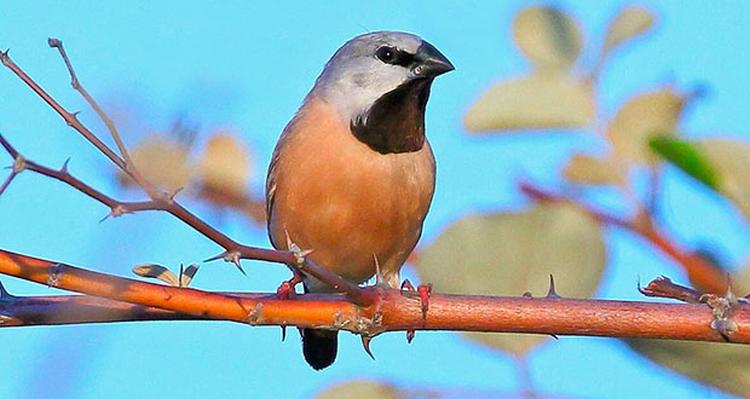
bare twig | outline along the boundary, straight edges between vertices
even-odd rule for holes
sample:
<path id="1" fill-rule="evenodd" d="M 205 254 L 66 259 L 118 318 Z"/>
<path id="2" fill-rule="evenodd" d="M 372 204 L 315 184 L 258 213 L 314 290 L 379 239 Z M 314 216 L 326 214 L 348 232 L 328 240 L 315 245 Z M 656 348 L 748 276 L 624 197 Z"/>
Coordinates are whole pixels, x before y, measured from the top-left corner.
<path id="1" fill-rule="evenodd" d="M 204 318 L 239 322 L 256 325 L 295 326 L 345 330 L 368 337 L 389 331 L 436 330 L 506 332 L 623 337 L 658 338 L 723 342 L 722 335 L 710 327 L 714 321 L 712 309 L 703 304 L 673 304 L 545 297 L 539 298 L 475 296 L 432 294 L 426 318 L 422 315 L 421 302 L 396 290 L 368 288 L 374 300 L 370 306 L 361 307 L 346 301 L 342 295 L 300 295 L 291 300 L 278 300 L 275 294 L 249 294 L 215 293 L 155 284 L 89 271 L 71 266 L 0 250 L 0 273 L 54 287 L 148 307 L 132 308 L 120 304 L 112 305 L 122 318 L 106 317 L 98 310 L 90 310 L 87 316 L 74 314 L 51 316 L 63 306 L 72 311 L 77 305 L 92 306 L 92 299 L 76 296 L 64 299 L 58 297 L 26 298 L 7 297 L 0 302 L 0 313 L 8 325 L 24 325 L 23 315 L 33 315 L 36 324 L 65 324 L 92 321 L 124 321 Z M 738 305 L 731 311 L 731 321 L 737 327 L 727 335 L 733 343 L 750 343 L 750 305 Z M 175 313 L 163 314 L 152 308 L 164 309 Z M 109 306 L 110 302 L 100 301 L 95 306 Z M 25 301 L 26 311 L 15 300 Z M 54 322 L 43 323 L 48 318 Z"/>
<path id="2" fill-rule="evenodd" d="M 82 95 L 87 102 L 97 114 L 104 123 L 109 131 L 118 148 L 123 159 L 128 166 L 132 166 L 133 163 L 115 125 L 111 119 L 103 110 L 95 100 L 81 84 L 65 50 L 62 41 L 56 38 L 48 38 L 48 44 L 50 47 L 57 48 L 71 77 L 71 86 Z"/>
<path id="3" fill-rule="evenodd" d="M 245 259 L 262 260 L 286 264 L 302 273 L 313 277 L 344 293 L 357 304 L 367 304 L 371 299 L 361 288 L 320 266 L 306 257 L 290 251 L 282 251 L 253 247 L 241 244 L 214 228 L 179 204 L 174 197 L 175 193 L 165 193 L 156 189 L 137 172 L 136 168 L 120 157 L 79 121 L 74 114 L 70 113 L 45 91 L 14 62 L 7 52 L 0 52 L 0 61 L 15 74 L 60 115 L 69 125 L 83 136 L 125 173 L 129 175 L 150 196 L 150 200 L 134 203 L 126 203 L 114 200 L 102 194 L 80 181 L 71 177 L 67 172 L 57 171 L 39 165 L 33 170 L 62 181 L 108 206 L 118 214 L 148 210 L 159 210 L 169 213 L 223 248 L 224 252 L 210 259 L 221 259 L 234 263 L 241 271 L 240 260 Z M 50 45 L 59 49 L 68 69 L 74 84 L 85 98 L 90 98 L 87 92 L 82 89 L 60 42 L 53 38 Z M 20 156 L 10 152 L 7 145 L 6 149 L 16 161 Z M 90 104 L 101 111 L 92 98 Z M 111 129 L 112 136 L 118 136 L 116 129 Z M 54 173 L 42 173 L 41 170 Z"/>
<path id="4" fill-rule="evenodd" d="M 669 278 L 662 276 L 652 281 L 644 288 L 639 287 L 639 291 L 645 296 L 666 298 L 673 299 L 688 303 L 700 303 L 703 294 L 689 287 L 686 287 L 672 282 Z"/>

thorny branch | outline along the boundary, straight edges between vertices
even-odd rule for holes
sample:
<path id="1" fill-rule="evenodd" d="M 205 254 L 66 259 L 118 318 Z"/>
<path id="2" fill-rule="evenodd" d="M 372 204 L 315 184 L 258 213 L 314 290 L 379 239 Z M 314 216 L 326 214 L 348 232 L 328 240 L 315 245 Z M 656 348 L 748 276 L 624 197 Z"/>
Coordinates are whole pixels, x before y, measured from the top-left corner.
<path id="1" fill-rule="evenodd" d="M 726 275 L 720 270 L 695 253 L 687 251 L 668 238 L 647 213 L 640 213 L 629 219 L 625 219 L 606 213 L 574 199 L 550 192 L 526 182 L 521 182 L 519 186 L 521 191 L 534 200 L 541 202 L 563 202 L 572 204 L 602 223 L 631 231 L 639 235 L 676 261 L 687 273 L 694 284 L 702 290 L 712 293 L 723 293 L 727 291 L 728 285 Z"/>
<path id="2" fill-rule="evenodd" d="M 8 294 L 0 285 L 0 326 L 16 326 L 150 320 L 190 320 L 201 319 L 224 320 L 259 325 L 293 326 L 346 330 L 362 335 L 366 344 L 372 336 L 389 331 L 439 330 L 537 333 L 541 334 L 657 338 L 750 343 L 750 309 L 743 298 L 705 294 L 687 304 L 661 304 L 657 303 L 566 299 L 557 295 L 551 285 L 549 294 L 542 298 L 518 298 L 432 294 L 427 313 L 421 301 L 412 293 L 374 287 L 360 288 L 310 261 L 299 251 L 278 251 L 242 245 L 212 227 L 177 203 L 174 193 L 166 193 L 143 178 L 133 164 L 115 126 L 97 103 L 81 85 L 61 42 L 50 38 L 49 45 L 58 49 L 70 75 L 73 88 L 81 94 L 106 125 L 119 150 L 118 155 L 53 98 L 11 60 L 7 52 L 0 52 L 0 61 L 34 91 L 74 129 L 106 156 L 148 194 L 149 200 L 132 202 L 118 201 L 71 175 L 66 164 L 57 170 L 26 159 L 0 134 L 0 144 L 13 159 L 12 171 L 0 186 L 0 195 L 20 172 L 27 170 L 61 181 L 108 207 L 112 216 L 151 210 L 167 212 L 222 247 L 225 251 L 213 258 L 234 262 L 240 268 L 240 259 L 252 259 L 283 263 L 330 285 L 345 295 L 298 295 L 291 299 L 279 299 L 276 294 L 216 293 L 149 283 L 86 270 L 67 265 L 0 250 L 0 273 L 86 295 L 19 297 Z M 634 230 L 649 239 L 688 268 L 704 273 L 702 263 L 688 264 L 689 257 L 660 235 L 650 222 L 623 220 L 577 204 L 602 222 Z M 686 300 L 698 294 L 673 286 L 668 289 L 665 280 L 658 280 L 643 289 L 643 293 Z M 539 201 L 572 201 L 526 185 L 523 190 Z M 713 293 L 726 286 L 716 282 L 715 276 L 706 273 L 705 283 Z"/>
<path id="3" fill-rule="evenodd" d="M 367 288 L 374 300 L 370 306 L 358 306 L 348 301 L 341 295 L 300 295 L 294 299 L 280 300 L 273 294 L 216 293 L 149 283 L 86 270 L 67 265 L 0 250 L 0 273 L 58 288 L 113 300 L 100 300 L 81 295 L 21 298 L 3 294 L 0 300 L 0 325 L 65 324 L 88 322 L 118 321 L 207 319 L 232 321 L 256 325 L 295 326 L 347 330 L 367 338 L 389 331 L 434 330 L 537 333 L 543 334 L 654 338 L 743 343 L 750 343 L 750 305 L 738 304 L 731 309 L 731 321 L 735 328 L 723 335 L 717 330 L 714 310 L 703 304 L 674 304 L 562 298 L 552 293 L 542 298 L 520 297 L 500 297 L 432 294 L 428 313 L 423 317 L 420 299 L 400 291 L 373 287 Z M 111 317 L 100 308 L 113 308 Z M 56 313 L 62 309 L 71 311 L 66 313 Z"/>
<path id="4" fill-rule="evenodd" d="M 8 51 L 0 52 L 0 61 L 26 84 L 63 118 L 66 123 L 85 138 L 126 174 L 132 178 L 150 197 L 150 201 L 132 202 L 123 202 L 112 199 L 70 175 L 65 167 L 58 171 L 33 163 L 34 167 L 28 169 L 56 179 L 68 184 L 85 194 L 110 207 L 110 215 L 115 216 L 147 210 L 157 210 L 169 213 L 223 248 L 224 252 L 210 259 L 221 259 L 232 262 L 242 271 L 240 261 L 244 259 L 262 260 L 271 262 L 287 264 L 300 272 L 314 277 L 346 295 L 357 304 L 367 304 L 370 299 L 361 288 L 320 266 L 298 252 L 282 251 L 253 247 L 241 244 L 214 228 L 179 204 L 174 197 L 177 193 L 166 193 L 156 188 L 139 174 L 132 162 L 125 161 L 129 158 L 116 129 L 97 104 L 81 86 L 60 41 L 56 39 L 49 39 L 49 45 L 58 49 L 70 73 L 73 87 L 78 90 L 103 119 L 126 159 L 122 158 L 113 151 L 91 131 L 80 122 L 75 114 L 70 113 L 43 89 L 10 58 Z M 4 190 L 16 174 L 25 169 L 30 162 L 25 159 L 3 139 L 3 146 L 14 159 L 14 167 L 10 176 L 2 186 Z"/>

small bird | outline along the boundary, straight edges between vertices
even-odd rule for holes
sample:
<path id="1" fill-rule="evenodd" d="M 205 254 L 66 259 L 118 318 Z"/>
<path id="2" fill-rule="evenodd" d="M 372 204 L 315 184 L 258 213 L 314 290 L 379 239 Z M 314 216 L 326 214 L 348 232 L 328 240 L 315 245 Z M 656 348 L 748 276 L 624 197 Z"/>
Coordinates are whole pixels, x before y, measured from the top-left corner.
<path id="1" fill-rule="evenodd" d="M 398 289 L 400 281 L 399 272 L 420 237 L 424 220 L 432 200 L 435 183 L 435 160 L 425 133 L 425 110 L 434 78 L 455 68 L 450 61 L 431 44 L 415 35 L 401 32 L 383 31 L 360 35 L 346 42 L 329 60 L 296 114 L 285 127 L 275 148 L 270 165 L 266 184 L 267 216 L 270 241 L 275 248 L 287 251 L 290 242 L 303 249 L 312 249 L 311 260 L 354 283 L 363 283 L 375 275 L 377 283 Z M 337 331 L 303 329 L 303 353 L 307 362 L 317 371 L 333 363 L 337 353 Z M 302 276 L 305 292 L 330 293 L 332 288 L 309 276 Z"/>

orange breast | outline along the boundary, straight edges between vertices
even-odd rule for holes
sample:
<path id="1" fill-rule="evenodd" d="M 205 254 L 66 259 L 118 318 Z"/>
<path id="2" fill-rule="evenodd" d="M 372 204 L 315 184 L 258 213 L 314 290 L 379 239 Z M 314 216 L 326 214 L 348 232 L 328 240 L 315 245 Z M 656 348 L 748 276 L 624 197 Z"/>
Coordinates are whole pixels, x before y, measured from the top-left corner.
<path id="1" fill-rule="evenodd" d="M 434 189 L 435 170 L 434 159 L 428 144 L 418 151 L 398 154 L 380 154 L 357 140 L 350 132 L 348 122 L 343 120 L 324 102 L 314 99 L 309 101 L 284 133 L 277 146 L 274 161 L 269 176 L 269 193 L 271 197 L 269 228 L 274 246 L 286 248 L 286 231 L 294 242 L 304 249 L 315 249 L 310 256 L 312 260 L 352 281 L 362 282 L 375 274 L 374 255 L 378 259 L 382 273 L 397 273 L 419 238 L 423 221 L 429 207 Z M 314 281 L 307 286 L 315 286 Z"/>

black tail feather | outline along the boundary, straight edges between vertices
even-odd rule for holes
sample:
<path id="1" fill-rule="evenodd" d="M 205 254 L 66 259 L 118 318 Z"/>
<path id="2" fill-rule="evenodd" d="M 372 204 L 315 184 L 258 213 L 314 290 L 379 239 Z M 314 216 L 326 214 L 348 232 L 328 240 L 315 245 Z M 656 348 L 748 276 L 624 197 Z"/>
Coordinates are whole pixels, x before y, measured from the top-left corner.
<path id="1" fill-rule="evenodd" d="M 337 353 L 338 332 L 336 331 L 308 329 L 304 329 L 302 333 L 303 345 L 303 353 L 306 361 L 314 370 L 321 370 L 331 365 L 335 360 Z"/>

